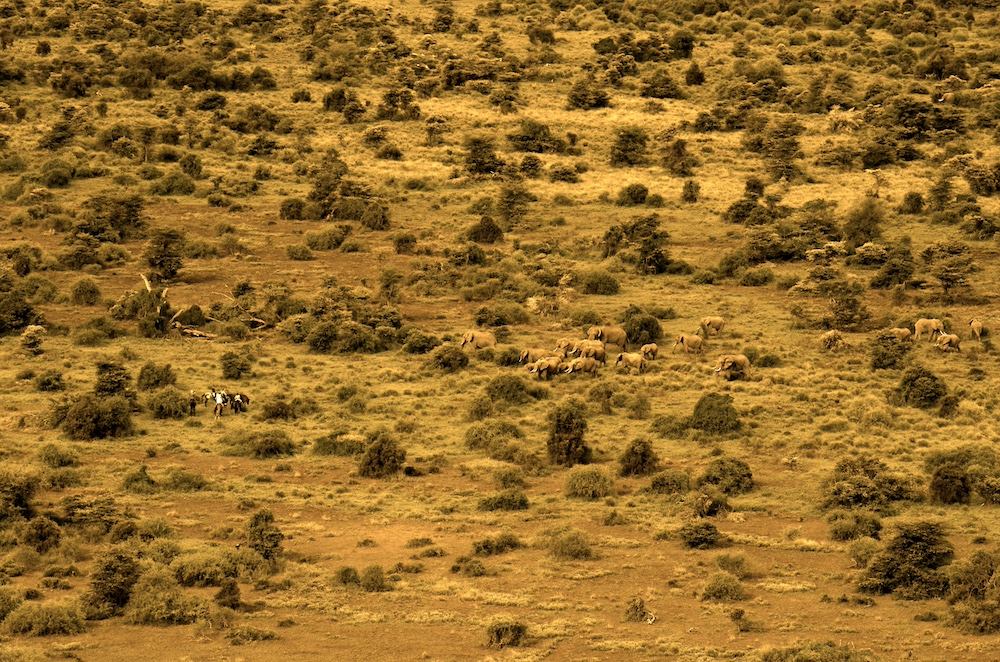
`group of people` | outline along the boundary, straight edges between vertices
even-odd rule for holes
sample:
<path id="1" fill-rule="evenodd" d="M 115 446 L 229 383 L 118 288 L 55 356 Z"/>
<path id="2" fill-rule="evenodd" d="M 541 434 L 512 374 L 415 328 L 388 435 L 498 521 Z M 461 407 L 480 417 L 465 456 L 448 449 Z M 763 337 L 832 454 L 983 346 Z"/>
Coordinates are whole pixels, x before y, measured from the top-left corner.
<path id="1" fill-rule="evenodd" d="M 213 404 L 215 418 L 221 418 L 221 417 L 227 405 L 232 409 L 233 413 L 242 413 L 250 402 L 249 397 L 241 393 L 237 393 L 231 396 L 223 390 L 217 391 L 214 387 L 209 391 L 202 395 L 201 398 L 205 405 Z M 189 399 L 189 412 L 191 416 L 195 415 L 199 398 L 195 394 L 191 389 Z"/>

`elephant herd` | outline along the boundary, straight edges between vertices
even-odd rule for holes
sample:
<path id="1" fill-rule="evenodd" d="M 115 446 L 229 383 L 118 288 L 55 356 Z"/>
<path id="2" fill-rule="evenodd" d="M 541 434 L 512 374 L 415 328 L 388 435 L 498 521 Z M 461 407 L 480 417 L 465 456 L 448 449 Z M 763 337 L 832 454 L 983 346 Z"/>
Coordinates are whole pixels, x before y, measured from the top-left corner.
<path id="1" fill-rule="evenodd" d="M 609 344 L 616 346 L 619 352 L 615 365 L 629 372 L 642 373 L 650 362 L 658 358 L 660 347 L 654 343 L 643 344 L 637 351 L 629 352 L 629 340 L 625 329 L 615 326 L 593 326 L 588 330 L 586 339 L 567 337 L 558 339 L 554 349 L 530 348 L 522 351 L 519 360 L 536 378 L 546 380 L 557 374 L 586 373 L 596 377 L 600 367 L 607 365 Z M 677 335 L 671 351 L 679 346 L 687 353 L 701 353 L 707 339 L 710 334 L 721 334 L 727 320 L 721 317 L 705 317 L 700 320 L 699 329 L 694 334 L 682 333 Z M 750 362 L 745 355 L 721 355 L 713 370 L 728 380 L 748 378 L 750 374 Z M 496 348 L 497 342 L 495 335 L 487 331 L 470 330 L 463 335 L 461 345 L 463 349 L 468 346 L 475 350 Z"/>
<path id="2" fill-rule="evenodd" d="M 926 335 L 930 341 L 934 341 L 934 347 L 944 351 L 961 351 L 961 339 L 956 333 L 946 333 L 944 323 L 939 319 L 922 318 L 915 322 L 913 332 L 904 327 L 900 327 L 889 329 L 890 332 L 902 341 L 920 340 Z M 969 321 L 970 337 L 980 343 L 984 329 L 983 323 L 977 317 Z"/>

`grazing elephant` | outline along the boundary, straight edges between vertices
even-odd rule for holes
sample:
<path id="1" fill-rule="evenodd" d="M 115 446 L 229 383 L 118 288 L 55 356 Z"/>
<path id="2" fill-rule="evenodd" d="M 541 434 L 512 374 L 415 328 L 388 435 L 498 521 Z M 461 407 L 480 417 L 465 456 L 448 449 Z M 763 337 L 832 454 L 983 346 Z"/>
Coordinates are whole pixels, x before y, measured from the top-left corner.
<path id="1" fill-rule="evenodd" d="M 673 352 L 675 348 L 679 345 L 683 347 L 686 353 L 694 352 L 699 353 L 701 352 L 703 345 L 703 340 L 702 336 L 682 333 L 677 336 L 671 351 Z"/>
<path id="2" fill-rule="evenodd" d="M 493 333 L 485 331 L 467 331 L 463 336 L 461 346 L 463 350 L 467 343 L 475 350 L 490 348 L 495 348 L 497 343 L 496 339 Z"/>
<path id="3" fill-rule="evenodd" d="M 602 364 L 606 364 L 606 349 L 602 346 L 586 346 L 579 350 L 580 358 L 592 358 L 601 363 Z"/>
<path id="4" fill-rule="evenodd" d="M 718 360 L 714 368 L 714 372 L 721 372 L 726 371 L 742 373 L 746 378 L 750 378 L 750 361 L 745 355 L 721 355 Z"/>
<path id="5" fill-rule="evenodd" d="M 698 333 L 702 334 L 705 339 L 712 333 L 720 334 L 726 323 L 726 318 L 715 316 L 709 316 L 701 319 Z"/>
<path id="6" fill-rule="evenodd" d="M 943 334 L 938 337 L 934 347 L 946 351 L 953 349 L 960 352 L 960 339 L 958 335 L 954 334 Z"/>
<path id="7" fill-rule="evenodd" d="M 630 370 L 634 367 L 640 375 L 644 370 L 646 366 L 646 361 L 642 354 L 638 353 L 621 353 L 616 361 L 616 366 L 621 365 Z"/>
<path id="8" fill-rule="evenodd" d="M 600 364 L 597 360 L 591 357 L 575 358 L 565 367 L 564 371 L 566 374 L 576 372 L 589 373 L 596 378 Z"/>
<path id="9" fill-rule="evenodd" d="M 621 327 L 601 326 L 593 326 L 588 331 L 588 339 L 593 340 L 598 340 L 605 344 L 616 344 L 624 353 L 628 349 L 627 345 L 628 341 L 627 334 Z"/>
<path id="10" fill-rule="evenodd" d="M 655 360 L 657 358 L 659 349 L 658 345 L 654 343 L 651 343 L 644 345 L 640 348 L 640 352 L 647 361 Z"/>
<path id="11" fill-rule="evenodd" d="M 889 333 L 891 333 L 897 337 L 901 341 L 912 341 L 912 335 L 911 331 L 907 328 L 901 328 L 897 327 L 888 329 Z"/>
<path id="12" fill-rule="evenodd" d="M 973 318 L 969 323 L 970 328 L 973 336 L 977 341 L 981 341 L 981 336 L 983 329 L 983 323 L 979 320 L 977 318 Z"/>
<path id="13" fill-rule="evenodd" d="M 553 375 L 560 372 L 565 364 L 559 358 L 553 357 L 548 357 L 538 361 L 530 368 L 530 372 L 540 379 L 547 380 Z"/>
<path id="14" fill-rule="evenodd" d="M 929 340 L 934 340 L 936 335 L 942 335 L 946 332 L 942 321 L 938 319 L 929 319 L 923 318 L 916 321 L 915 325 L 914 334 L 915 340 L 920 340 L 925 333 L 929 335 Z"/>
<path id="15" fill-rule="evenodd" d="M 519 361 L 520 364 L 524 364 L 533 363 L 541 359 L 552 355 L 552 351 L 548 350 L 536 348 L 532 348 L 523 350 L 520 356 Z"/>
<path id="16" fill-rule="evenodd" d="M 604 349 L 605 345 L 599 340 L 582 339 L 577 341 L 573 346 L 569 354 L 573 355 L 582 356 L 584 351 L 588 349 Z"/>

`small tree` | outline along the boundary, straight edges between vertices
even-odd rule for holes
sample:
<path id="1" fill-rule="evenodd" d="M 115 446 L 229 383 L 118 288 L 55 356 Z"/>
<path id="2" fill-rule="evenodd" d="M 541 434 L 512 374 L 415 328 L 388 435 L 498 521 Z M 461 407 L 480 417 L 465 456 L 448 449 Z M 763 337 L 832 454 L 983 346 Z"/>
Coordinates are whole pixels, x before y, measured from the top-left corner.
<path id="1" fill-rule="evenodd" d="M 897 391 L 904 402 L 911 406 L 926 409 L 931 408 L 937 404 L 946 393 L 947 389 L 944 381 L 925 368 L 918 366 L 905 371 Z"/>
<path id="2" fill-rule="evenodd" d="M 889 330 L 883 330 L 872 337 L 870 342 L 871 350 L 871 366 L 873 370 L 886 369 L 892 369 L 901 367 L 902 362 L 911 345 L 901 340 Z"/>
<path id="3" fill-rule="evenodd" d="M 88 593 L 84 600 L 87 605 L 87 618 L 106 618 L 121 612 L 130 599 L 133 587 L 141 575 L 141 568 L 138 562 L 131 554 L 119 549 L 111 551 L 97 558 L 90 573 L 90 583 Z"/>
<path id="4" fill-rule="evenodd" d="M 489 175 L 496 174 L 505 165 L 505 161 L 496 154 L 494 140 L 486 136 L 471 136 L 465 140 L 464 146 L 466 151 L 465 166 L 469 173 L 475 175 Z"/>
<path id="5" fill-rule="evenodd" d="M 646 160 L 646 151 L 649 138 L 648 133 L 640 127 L 634 126 L 620 128 L 616 133 L 616 138 L 611 148 L 610 157 L 610 165 L 615 166 L 621 166 L 632 167 L 642 165 Z"/>
<path id="6" fill-rule="evenodd" d="M 655 472 L 659 460 L 650 440 L 642 438 L 637 438 L 632 441 L 619 458 L 619 475 L 624 476 L 637 476 L 648 475 Z"/>
<path id="7" fill-rule="evenodd" d="M 396 474 L 401 470 L 406 457 L 406 451 L 401 449 L 395 439 L 388 431 L 380 430 L 369 435 L 369 444 L 358 460 L 358 472 L 360 476 L 367 478 L 385 478 Z"/>
<path id="8" fill-rule="evenodd" d="M 739 415 L 732 403 L 732 396 L 728 394 L 714 393 L 705 393 L 696 404 L 692 415 L 688 422 L 690 427 L 711 433 L 722 434 L 737 431 L 741 426 Z"/>
<path id="9" fill-rule="evenodd" d="M 269 509 L 262 509 L 251 517 L 247 525 L 246 537 L 248 547 L 256 552 L 267 561 L 275 562 L 282 553 L 281 544 L 285 537 L 278 527 L 274 524 L 275 518 Z"/>
<path id="10" fill-rule="evenodd" d="M 548 459 L 555 464 L 571 467 L 576 464 L 586 464 L 590 462 L 592 453 L 585 441 L 584 436 L 587 429 L 587 424 L 585 415 L 586 405 L 574 397 L 557 406 L 550 416 L 550 435 L 547 444 Z"/>
<path id="11" fill-rule="evenodd" d="M 143 255 L 143 262 L 149 270 L 151 279 L 155 282 L 169 281 L 175 278 L 179 272 L 182 265 L 182 252 L 186 241 L 185 232 L 171 228 L 159 228 L 152 233 Z"/>
<path id="12" fill-rule="evenodd" d="M 881 227 L 885 219 L 885 210 L 879 200 L 866 196 L 852 208 L 848 211 L 843 228 L 843 237 L 847 240 L 849 249 L 853 249 L 866 243 L 880 239 L 882 231 Z"/>

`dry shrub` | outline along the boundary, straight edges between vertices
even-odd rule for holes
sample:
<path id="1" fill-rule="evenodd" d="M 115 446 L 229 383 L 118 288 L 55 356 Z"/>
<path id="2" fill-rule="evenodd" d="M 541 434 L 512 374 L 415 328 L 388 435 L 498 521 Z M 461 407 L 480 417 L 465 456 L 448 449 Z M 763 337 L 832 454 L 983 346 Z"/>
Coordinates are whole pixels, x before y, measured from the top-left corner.
<path id="1" fill-rule="evenodd" d="M 751 579 L 759 576 L 759 573 L 753 566 L 743 553 L 725 553 L 717 555 L 714 560 L 719 570 L 729 573 L 741 580 Z"/>
<path id="2" fill-rule="evenodd" d="M 644 601 L 639 596 L 629 601 L 626 607 L 624 619 L 625 622 L 643 622 L 653 617 L 651 613 L 646 609 Z"/>
<path id="3" fill-rule="evenodd" d="M 715 459 L 711 462 L 697 482 L 698 486 L 710 485 L 727 495 L 741 494 L 751 491 L 754 487 L 753 475 L 748 464 L 742 460 L 724 457 Z"/>
<path id="4" fill-rule="evenodd" d="M 852 541 L 848 546 L 847 552 L 848 556 L 852 561 L 855 568 L 863 569 L 867 567 L 876 554 L 881 551 L 882 545 L 877 541 L 871 538 L 863 538 Z"/>
<path id="5" fill-rule="evenodd" d="M 22 531 L 20 542 L 41 554 L 48 552 L 58 546 L 62 538 L 62 532 L 58 524 L 48 517 L 40 516 L 29 521 Z"/>
<path id="6" fill-rule="evenodd" d="M 587 405 L 575 398 L 570 398 L 556 407 L 550 416 L 551 425 L 549 438 L 547 444 L 548 457 L 551 462 L 569 467 L 579 464 L 586 464 L 590 462 L 592 452 L 585 442 L 584 435 L 587 429 L 585 413 Z"/>
<path id="7" fill-rule="evenodd" d="M 712 517 L 730 510 L 729 502 L 725 494 L 711 486 L 707 486 L 697 492 L 692 494 L 691 505 L 696 516 L 701 517 Z"/>
<path id="8" fill-rule="evenodd" d="M 659 459 L 654 450 L 651 442 L 644 438 L 638 438 L 631 441 L 619 458 L 619 476 L 644 476 L 653 473 L 656 469 Z"/>
<path id="9" fill-rule="evenodd" d="M 828 508 L 867 508 L 880 512 L 886 509 L 892 502 L 917 498 L 919 494 L 907 478 L 890 471 L 888 465 L 873 457 L 865 455 L 841 459 L 835 466 L 833 473 L 824 486 L 825 497 L 822 505 Z"/>
<path id="10" fill-rule="evenodd" d="M 511 620 L 496 620 L 487 627 L 487 647 L 495 649 L 501 649 L 507 647 L 515 647 L 520 645 L 526 636 L 527 632 L 527 627 L 525 624 Z"/>
<path id="11" fill-rule="evenodd" d="M 672 470 L 674 469 L 661 472 L 652 477 L 649 489 L 654 493 L 667 495 L 682 494 L 689 491 L 691 482 L 689 475 L 681 470 Z"/>
<path id="12" fill-rule="evenodd" d="M 494 537 L 473 542 L 473 550 L 474 554 L 482 556 L 488 556 L 506 553 L 524 547 L 519 538 L 514 533 L 501 533 Z"/>
<path id="13" fill-rule="evenodd" d="M 941 595 L 947 587 L 947 575 L 941 568 L 952 561 L 953 548 L 946 538 L 943 524 L 934 522 L 900 523 L 898 533 L 886 543 L 885 548 L 872 559 L 859 581 L 859 589 L 865 592 L 882 594 L 894 593 L 901 597 L 911 599 L 922 599 Z"/>
<path id="14" fill-rule="evenodd" d="M 698 521 L 688 523 L 684 525 L 679 529 L 678 533 L 683 545 L 688 548 L 693 549 L 709 549 L 717 546 L 722 542 L 723 537 L 716 526 L 710 522 Z"/>
<path id="15" fill-rule="evenodd" d="M 437 349 L 432 355 L 432 361 L 433 365 L 448 372 L 455 372 L 468 366 L 469 362 L 468 356 L 458 347 L 454 345 L 445 345 Z"/>
<path id="16" fill-rule="evenodd" d="M 85 631 L 85 623 L 79 607 L 76 603 L 67 602 L 59 603 L 44 603 L 26 602 L 17 607 L 3 622 L 4 627 L 10 634 L 17 635 L 46 636 L 56 635 L 79 634 Z"/>
<path id="17" fill-rule="evenodd" d="M 335 577 L 338 584 L 345 586 L 360 586 L 361 582 L 361 578 L 359 573 L 354 567 L 346 566 L 342 566 L 337 570 Z"/>
<path id="18" fill-rule="evenodd" d="M 932 501 L 945 504 L 968 503 L 972 492 L 970 476 L 966 468 L 957 463 L 945 463 L 935 469 L 929 485 L 929 493 Z"/>
<path id="19" fill-rule="evenodd" d="M 145 402 L 154 419 L 160 420 L 167 419 L 173 419 L 178 420 L 187 418 L 189 414 L 189 397 L 176 388 L 172 387 L 167 387 L 159 390 L 149 396 Z"/>
<path id="20" fill-rule="evenodd" d="M 345 430 L 337 430 L 317 439 L 313 443 L 311 451 L 315 455 L 328 456 L 338 456 L 345 457 L 356 456 L 364 452 L 367 446 L 365 439 L 358 435 L 350 434 Z"/>
<path id="21" fill-rule="evenodd" d="M 222 437 L 221 442 L 229 447 L 224 454 L 257 459 L 266 459 L 292 455 L 297 451 L 297 446 L 284 430 L 268 430 L 253 432 L 243 430 L 229 433 Z"/>
<path id="22" fill-rule="evenodd" d="M 406 457 L 406 451 L 401 449 L 393 436 L 386 430 L 378 430 L 368 435 L 368 446 L 358 460 L 358 472 L 361 477 L 370 478 L 386 478 L 394 475 L 401 470 Z"/>
<path id="23" fill-rule="evenodd" d="M 843 511 L 838 511 L 830 514 L 829 518 L 831 539 L 838 541 L 848 541 L 863 537 L 878 539 L 882 528 L 882 523 L 878 516 L 873 513 L 862 511 L 847 512 Z"/>
<path id="24" fill-rule="evenodd" d="M 688 425 L 693 428 L 714 434 L 723 434 L 738 431 L 741 426 L 739 415 L 732 403 L 732 398 L 729 394 L 713 393 L 706 393 L 697 402 L 692 415 L 688 421 Z"/>
<path id="25" fill-rule="evenodd" d="M 112 437 L 127 436 L 133 434 L 134 428 L 131 416 L 132 407 L 129 401 L 122 397 L 103 398 L 85 393 L 66 411 L 61 423 L 62 429 L 71 439 L 80 440 L 102 439 Z"/>
<path id="26" fill-rule="evenodd" d="M 136 583 L 133 590 L 133 595 L 125 609 L 124 618 L 127 623 L 138 625 L 176 625 L 192 623 L 204 614 L 205 606 L 197 598 L 185 595 L 177 581 L 166 569 L 160 568 L 147 572 Z"/>
<path id="27" fill-rule="evenodd" d="M 136 386 L 139 391 L 153 391 L 167 387 L 176 384 L 177 377 L 170 364 L 158 365 L 153 362 L 147 362 L 141 368 L 137 377 Z"/>
<path id="28" fill-rule="evenodd" d="M 615 486 L 614 479 L 608 476 L 600 469 L 596 467 L 575 467 L 568 475 L 565 484 L 565 494 L 570 497 L 594 500 L 611 495 L 614 491 Z"/>
<path id="29" fill-rule="evenodd" d="M 924 409 L 928 409 L 936 406 L 946 394 L 947 388 L 943 380 L 925 368 L 917 366 L 906 370 L 897 389 L 898 396 L 902 401 L 911 406 Z"/>
<path id="30" fill-rule="evenodd" d="M 549 545 L 549 553 L 555 558 L 559 560 L 585 560 L 594 558 L 594 554 L 587 537 L 584 532 L 574 530 L 559 534 L 553 537 Z"/>
<path id="31" fill-rule="evenodd" d="M 55 469 L 78 466 L 80 465 L 79 455 L 75 449 L 68 447 L 49 443 L 42 447 L 38 452 L 38 457 L 40 461 L 50 468 Z"/>
<path id="32" fill-rule="evenodd" d="M 492 496 L 485 497 L 479 502 L 478 510 L 490 512 L 499 510 L 506 511 L 528 510 L 529 506 L 528 498 L 520 488 L 510 488 Z"/>
<path id="33" fill-rule="evenodd" d="M 230 629 L 226 636 L 232 645 L 245 645 L 243 644 L 269 640 L 275 640 L 279 638 L 275 632 L 269 630 L 265 630 L 246 625 L 239 625 Z"/>
<path id="34" fill-rule="evenodd" d="M 736 576 L 725 571 L 718 571 L 709 576 L 701 596 L 703 601 L 741 601 L 749 598 L 749 593 Z"/>
<path id="35" fill-rule="evenodd" d="M 360 575 L 360 585 L 363 590 L 367 592 L 387 592 L 392 588 L 387 579 L 383 569 L 380 565 L 372 565 L 365 568 Z"/>

